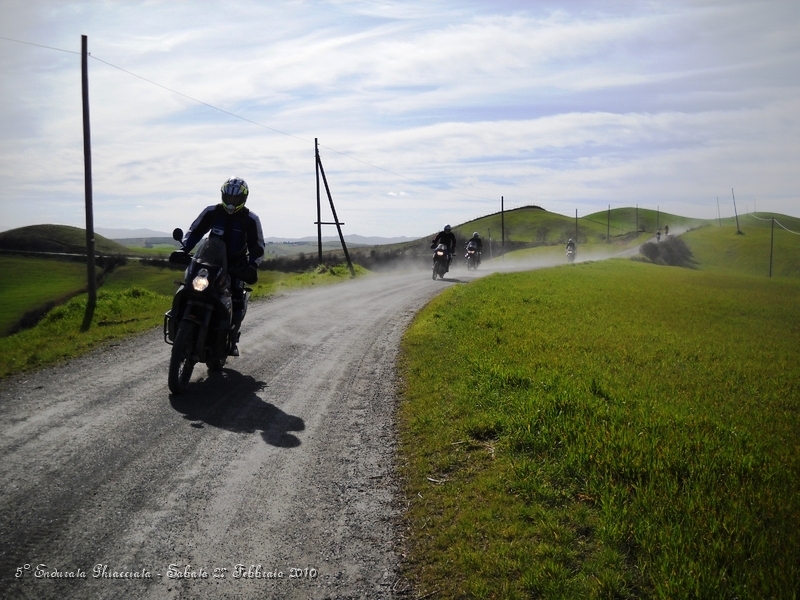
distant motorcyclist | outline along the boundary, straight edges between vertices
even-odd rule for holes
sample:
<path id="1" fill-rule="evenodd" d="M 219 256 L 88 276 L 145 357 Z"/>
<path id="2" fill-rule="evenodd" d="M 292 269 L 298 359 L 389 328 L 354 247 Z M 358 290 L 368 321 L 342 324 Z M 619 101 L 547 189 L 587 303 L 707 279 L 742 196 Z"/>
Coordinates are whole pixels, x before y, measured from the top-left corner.
<path id="1" fill-rule="evenodd" d="M 440 243 L 445 245 L 447 249 L 447 269 L 449 272 L 449 266 L 456 248 L 456 239 L 454 234 L 452 233 L 450 224 L 446 224 L 441 232 L 440 231 L 434 239 L 431 245 L 431 249 L 435 249 Z"/>
<path id="2" fill-rule="evenodd" d="M 477 263 L 480 264 L 481 260 L 482 246 L 483 244 L 478 232 L 474 232 L 472 236 L 465 244 L 465 249 L 467 249 L 472 245 L 477 252 Z"/>
<path id="3" fill-rule="evenodd" d="M 566 248 L 566 252 L 567 258 L 569 263 L 573 263 L 575 259 L 576 255 L 576 245 L 573 239 L 571 237 L 567 243 Z"/>
<path id="4" fill-rule="evenodd" d="M 257 282 L 257 268 L 263 258 L 265 246 L 260 220 L 257 215 L 244 206 L 249 194 L 249 189 L 245 181 L 238 177 L 230 177 L 221 187 L 221 202 L 204 209 L 190 227 L 183 238 L 182 245 L 185 251 L 190 252 L 209 230 L 211 236 L 218 236 L 225 242 L 227 253 L 227 266 L 231 281 L 231 292 L 233 307 L 231 345 L 228 355 L 239 356 L 238 346 L 239 328 L 243 319 L 244 303 L 244 284 Z"/>
<path id="5" fill-rule="evenodd" d="M 478 252 L 482 252 L 482 241 L 480 237 L 478 232 L 474 232 L 472 236 L 465 245 L 465 247 L 470 244 L 474 244 Z"/>

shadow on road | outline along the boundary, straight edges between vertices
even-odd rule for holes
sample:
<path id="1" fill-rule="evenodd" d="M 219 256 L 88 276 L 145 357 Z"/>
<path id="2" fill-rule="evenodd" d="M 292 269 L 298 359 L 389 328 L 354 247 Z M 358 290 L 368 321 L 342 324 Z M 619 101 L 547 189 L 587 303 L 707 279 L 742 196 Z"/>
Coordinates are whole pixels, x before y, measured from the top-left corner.
<path id="1" fill-rule="evenodd" d="M 305 425 L 303 419 L 286 413 L 259 397 L 258 392 L 266 387 L 265 383 L 231 369 L 225 369 L 218 372 L 210 372 L 206 380 L 191 383 L 186 393 L 179 395 L 170 395 L 170 403 L 175 410 L 183 414 L 185 419 L 200 423 L 191 423 L 193 427 L 202 428 L 204 424 L 237 433 L 254 433 L 258 430 L 265 442 L 276 447 L 289 448 L 298 447 L 302 442 L 291 431 L 304 431 Z"/>

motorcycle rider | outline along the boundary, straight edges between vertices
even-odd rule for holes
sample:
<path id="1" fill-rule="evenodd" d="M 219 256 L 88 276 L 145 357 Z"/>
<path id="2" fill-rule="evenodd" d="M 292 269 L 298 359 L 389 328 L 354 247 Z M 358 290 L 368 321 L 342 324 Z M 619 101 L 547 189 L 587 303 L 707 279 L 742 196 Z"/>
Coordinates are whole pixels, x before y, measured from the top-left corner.
<path id="1" fill-rule="evenodd" d="M 244 314 L 244 283 L 252 284 L 257 281 L 257 270 L 266 249 L 259 217 L 245 206 L 249 193 L 247 183 L 240 177 L 230 177 L 221 187 L 221 202 L 204 209 L 189 228 L 182 240 L 183 249 L 189 253 L 209 230 L 212 236 L 219 236 L 226 244 L 228 273 L 231 279 L 231 293 L 233 309 L 229 356 L 239 356 L 238 344 L 240 327 Z"/>
<path id="2" fill-rule="evenodd" d="M 576 251 L 576 245 L 572 238 L 569 238 L 568 243 L 567 241 L 566 250 L 568 254 L 571 250 L 574 254 Z"/>
<path id="3" fill-rule="evenodd" d="M 452 233 L 450 224 L 445 224 L 443 231 L 439 232 L 431 244 L 431 249 L 435 249 L 440 243 L 444 244 L 447 248 L 447 271 L 449 271 L 449 266 L 456 248 L 456 239 L 454 234 Z"/>
<path id="4" fill-rule="evenodd" d="M 482 245 L 482 241 L 480 237 L 478 232 L 474 232 L 471 239 L 465 243 L 465 248 L 468 248 L 470 244 L 474 245 L 478 254 L 478 265 L 481 261 Z"/>

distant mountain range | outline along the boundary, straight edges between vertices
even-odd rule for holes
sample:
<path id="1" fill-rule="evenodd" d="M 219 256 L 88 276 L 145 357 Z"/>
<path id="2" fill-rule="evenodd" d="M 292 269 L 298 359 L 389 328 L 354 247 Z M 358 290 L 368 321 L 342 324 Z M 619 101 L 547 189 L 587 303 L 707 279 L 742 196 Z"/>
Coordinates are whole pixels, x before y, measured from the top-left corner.
<path id="1" fill-rule="evenodd" d="M 157 231 L 146 229 L 116 229 L 96 227 L 95 232 L 110 240 L 121 240 L 133 238 L 171 238 L 171 233 Z M 344 236 L 346 242 L 353 244 L 366 245 L 381 245 L 405 242 L 417 239 L 409 237 L 391 237 L 365 236 L 352 234 Z M 285 242 L 295 242 L 316 243 L 316 236 L 307 236 L 302 238 L 271 237 L 265 238 L 266 242 L 280 243 Z M 338 236 L 323 236 L 323 242 L 339 242 Z"/>

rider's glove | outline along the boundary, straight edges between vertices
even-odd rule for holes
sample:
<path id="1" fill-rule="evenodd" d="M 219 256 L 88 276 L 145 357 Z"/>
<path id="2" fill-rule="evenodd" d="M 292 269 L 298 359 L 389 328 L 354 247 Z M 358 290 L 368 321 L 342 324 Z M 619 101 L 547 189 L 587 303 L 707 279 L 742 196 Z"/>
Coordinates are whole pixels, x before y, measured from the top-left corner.
<path id="1" fill-rule="evenodd" d="M 245 283 L 252 284 L 256 283 L 258 279 L 258 275 L 256 266 L 250 264 L 244 271 L 241 278 Z"/>

